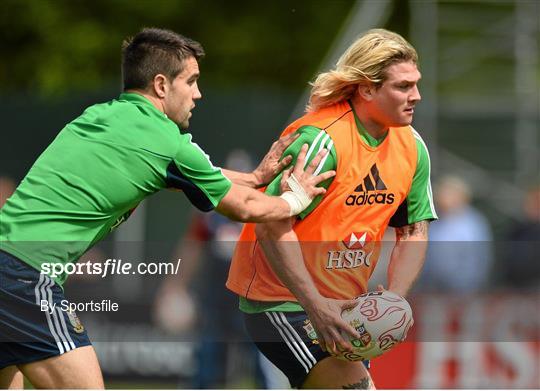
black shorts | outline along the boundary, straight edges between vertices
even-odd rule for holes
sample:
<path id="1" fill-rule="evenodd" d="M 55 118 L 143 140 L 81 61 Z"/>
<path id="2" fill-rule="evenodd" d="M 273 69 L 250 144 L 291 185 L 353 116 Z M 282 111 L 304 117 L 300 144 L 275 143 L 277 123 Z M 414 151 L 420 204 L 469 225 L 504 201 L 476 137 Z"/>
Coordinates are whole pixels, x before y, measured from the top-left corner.
<path id="1" fill-rule="evenodd" d="M 0 369 L 12 365 L 23 364 L 36 361 L 63 354 L 82 346 L 86 346 L 91 344 L 84 328 L 74 312 L 62 310 L 62 300 L 65 300 L 62 289 L 48 276 L 39 272 L 30 266 L 7 253 L 0 251 Z M 50 303 L 56 303 L 55 309 L 51 308 Z M 47 307 L 49 310 L 41 310 Z"/>
<path id="2" fill-rule="evenodd" d="M 297 388 L 301 387 L 310 371 L 316 363 L 331 355 L 320 348 L 314 329 L 305 312 L 268 312 L 252 314 L 244 314 L 247 331 L 251 338 L 262 353 L 287 376 L 292 387 Z M 369 361 L 364 361 L 364 365 L 369 369 Z"/>

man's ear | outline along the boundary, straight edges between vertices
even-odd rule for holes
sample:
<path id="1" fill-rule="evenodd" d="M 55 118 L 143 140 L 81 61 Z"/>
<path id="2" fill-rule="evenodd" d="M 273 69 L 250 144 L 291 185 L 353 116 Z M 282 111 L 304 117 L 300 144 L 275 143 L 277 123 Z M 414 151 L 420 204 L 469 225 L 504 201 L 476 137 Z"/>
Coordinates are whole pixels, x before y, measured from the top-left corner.
<path id="1" fill-rule="evenodd" d="M 360 84 L 357 86 L 357 90 L 356 92 L 360 98 L 361 98 L 366 101 L 371 101 L 373 98 L 373 94 L 375 90 L 375 89 L 374 85 L 370 83 L 365 83 L 367 84 Z"/>
<path id="2" fill-rule="evenodd" d="M 154 78 L 152 82 L 153 93 L 154 92 L 158 98 L 164 98 L 168 87 L 166 77 L 162 74 L 157 74 Z"/>

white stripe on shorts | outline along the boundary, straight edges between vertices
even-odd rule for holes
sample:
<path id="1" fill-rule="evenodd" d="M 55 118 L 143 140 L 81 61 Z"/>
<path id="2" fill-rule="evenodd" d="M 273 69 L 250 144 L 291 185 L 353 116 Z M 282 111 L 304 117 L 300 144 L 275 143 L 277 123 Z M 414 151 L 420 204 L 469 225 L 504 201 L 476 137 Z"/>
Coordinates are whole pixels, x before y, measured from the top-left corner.
<path id="1" fill-rule="evenodd" d="M 276 328 L 291 351 L 304 368 L 307 374 L 309 371 L 313 366 L 313 365 L 303 351 L 289 331 L 280 321 L 278 315 L 274 312 L 266 312 L 267 315 L 272 323 Z"/>
<path id="2" fill-rule="evenodd" d="M 57 311 L 61 310 L 57 307 L 53 312 L 52 316 L 54 325 L 56 326 L 56 330 L 62 343 L 63 343 L 66 352 L 67 352 L 73 349 L 70 345 L 66 336 L 67 335 L 71 339 L 69 336 L 69 332 L 66 333 L 67 330 L 63 330 L 62 326 L 61 326 Z M 52 286 L 54 285 L 54 280 L 50 279 L 51 284 L 47 285 L 47 290 L 50 304 L 53 302 Z"/>
<path id="3" fill-rule="evenodd" d="M 41 286 L 45 280 L 44 276 L 45 276 L 44 274 L 40 274 L 40 277 L 38 282 L 35 287 L 35 291 L 36 305 L 37 305 L 41 306 L 40 297 L 40 290 Z"/>
<path id="4" fill-rule="evenodd" d="M 71 337 L 65 321 L 65 317 L 62 310 L 61 309 L 57 307 L 56 310 L 58 312 L 58 316 L 60 320 L 64 333 L 67 337 L 71 350 L 75 349 L 76 348 L 74 343 Z"/>
<path id="5" fill-rule="evenodd" d="M 298 342 L 300 346 L 304 351 L 307 356 L 311 361 L 314 366 L 317 362 L 317 361 L 298 333 L 288 321 L 285 316 L 283 312 L 277 312 L 282 323 L 284 325 L 290 330 L 290 332 Z"/>
<path id="6" fill-rule="evenodd" d="M 64 347 L 59 338 L 53 325 L 49 311 L 47 310 L 45 313 L 49 329 L 57 345 L 60 354 L 63 354 L 65 352 Z M 39 301 L 41 304 L 41 300 L 48 300 L 45 291 L 45 286 L 49 284 L 52 280 L 48 279 L 44 274 L 42 274 L 44 282 L 44 284 L 41 284 L 40 289 Z M 49 301 L 48 304 L 53 303 Z M 41 281 L 41 276 L 40 279 Z"/>

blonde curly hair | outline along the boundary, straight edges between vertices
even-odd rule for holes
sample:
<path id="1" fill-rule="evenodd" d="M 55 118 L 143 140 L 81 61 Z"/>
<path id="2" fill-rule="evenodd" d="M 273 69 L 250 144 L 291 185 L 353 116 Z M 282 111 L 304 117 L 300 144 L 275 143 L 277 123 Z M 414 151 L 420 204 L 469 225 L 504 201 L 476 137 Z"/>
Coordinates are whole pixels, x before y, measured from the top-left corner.
<path id="1" fill-rule="evenodd" d="M 311 84 L 312 88 L 307 111 L 312 111 L 329 106 L 343 100 L 351 99 L 358 85 L 364 83 L 373 83 L 380 86 L 386 78 L 385 70 L 392 64 L 407 61 L 418 62 L 418 56 L 415 48 L 399 34 L 383 29 L 371 29 L 358 38 L 337 61 L 335 68 L 327 72 L 320 73 Z"/>

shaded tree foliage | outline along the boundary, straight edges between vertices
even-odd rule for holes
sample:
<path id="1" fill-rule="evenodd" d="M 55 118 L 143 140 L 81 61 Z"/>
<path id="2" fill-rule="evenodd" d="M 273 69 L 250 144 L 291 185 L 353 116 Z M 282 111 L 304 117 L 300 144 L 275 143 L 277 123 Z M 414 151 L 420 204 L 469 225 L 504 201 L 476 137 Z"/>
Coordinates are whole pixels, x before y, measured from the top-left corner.
<path id="1" fill-rule="evenodd" d="M 271 83 L 286 88 L 301 88 L 313 75 L 347 16 L 353 4 L 353 0 L 279 0 L 269 1 L 237 0 L 233 1 L 153 0 L 1 0 L 0 5 L 0 29 L 2 36 L 0 47 L 0 84 L 3 92 L 37 92 L 44 96 L 59 95 L 78 90 L 97 90 L 120 81 L 119 63 L 121 42 L 127 36 L 132 35 L 145 26 L 168 28 L 200 41 L 208 54 L 201 64 L 204 83 L 212 82 L 223 88 L 244 83 L 266 84 Z"/>

